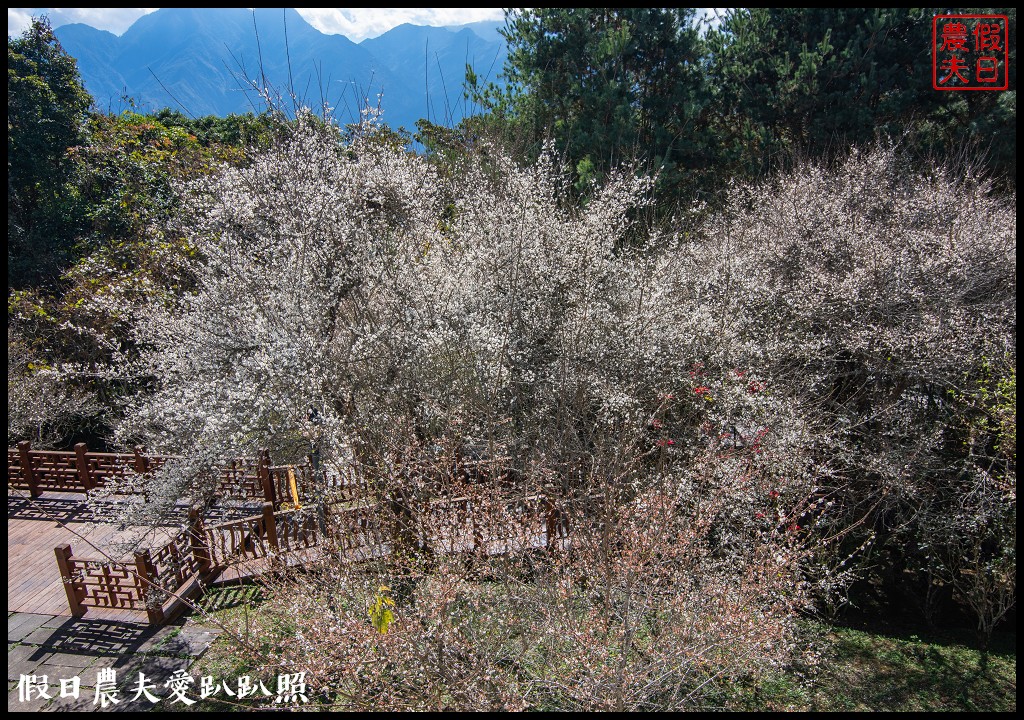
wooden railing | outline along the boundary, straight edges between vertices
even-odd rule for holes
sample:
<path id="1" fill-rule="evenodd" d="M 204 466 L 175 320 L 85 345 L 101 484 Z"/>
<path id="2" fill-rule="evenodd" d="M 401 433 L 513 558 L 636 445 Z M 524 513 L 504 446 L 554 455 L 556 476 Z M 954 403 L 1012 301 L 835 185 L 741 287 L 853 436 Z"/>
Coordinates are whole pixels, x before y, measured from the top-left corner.
<path id="1" fill-rule="evenodd" d="M 29 441 L 21 441 L 17 447 L 8 449 L 8 487 L 30 490 L 31 497 L 37 497 L 44 491 L 78 492 L 87 493 L 94 488 L 103 487 L 116 480 L 121 481 L 153 472 L 171 458 L 163 456 L 145 456 L 141 448 L 136 448 L 133 453 L 105 453 L 89 452 L 85 443 L 76 444 L 73 451 L 32 450 Z"/>
<path id="2" fill-rule="evenodd" d="M 267 527 L 265 513 L 207 527 L 203 531 L 212 565 L 219 568 L 244 560 L 266 557 L 269 553 L 270 547 L 267 541 Z M 270 515 L 273 516 L 272 505 Z"/>
<path id="3" fill-rule="evenodd" d="M 311 548 L 321 545 L 329 536 L 329 529 L 326 523 L 325 509 L 321 506 L 302 510 L 296 510 L 274 513 L 273 518 L 278 552 L 292 552 Z"/>
<path id="4" fill-rule="evenodd" d="M 201 523 L 191 528 L 186 528 L 165 545 L 151 554 L 151 563 L 153 571 L 152 579 L 162 587 L 175 590 L 183 586 L 192 578 L 209 570 L 212 564 L 210 560 L 208 549 L 201 535 Z"/>
<path id="5" fill-rule="evenodd" d="M 210 576 L 212 568 L 209 549 L 204 542 L 202 523 L 198 508 L 193 508 L 189 515 L 189 524 L 164 545 L 154 550 L 146 549 L 136 553 L 132 562 L 74 556 L 70 545 L 65 544 L 55 547 L 55 555 L 72 614 L 77 617 L 84 615 L 89 607 L 145 611 L 151 624 L 161 624 L 172 616 L 175 607 L 183 607 L 181 600 L 200 589 L 199 579 Z"/>
<path id="6" fill-rule="evenodd" d="M 362 503 L 358 505 L 338 506 L 326 508 L 326 520 L 328 531 L 337 548 L 352 558 L 362 558 L 371 557 L 375 551 L 383 547 L 390 539 L 382 525 L 379 505 Z"/>
<path id="7" fill-rule="evenodd" d="M 290 510 L 275 510 L 273 503 L 264 502 L 261 513 L 228 522 L 205 526 L 198 506 L 190 511 L 188 524 L 162 547 L 136 553 L 134 562 L 118 562 L 73 556 L 68 544 L 54 549 L 72 613 L 79 617 L 90 607 L 145 611 L 151 624 L 160 624 L 169 617 L 168 607 L 200 589 L 199 580 L 209 581 L 230 565 L 262 558 L 270 560 L 327 545 L 352 561 L 378 556 L 406 543 L 440 554 L 472 553 L 503 554 L 539 547 L 561 548 L 569 534 L 566 518 L 548 498 L 538 494 L 510 498 L 471 494 L 416 504 L 397 514 L 382 503 L 342 503 L 331 506 L 317 504 Z"/>
<path id="8" fill-rule="evenodd" d="M 22 467 L 30 490 L 34 487 L 37 494 L 44 490 L 73 491 L 80 488 L 84 491 L 89 489 L 88 475 L 82 476 L 79 471 L 77 454 L 52 451 L 33 451 L 29 456 L 22 455 Z"/>
<path id="9" fill-rule="evenodd" d="M 272 554 L 286 553 L 320 546 L 331 534 L 325 510 L 321 505 L 298 510 L 276 511 L 270 503 L 265 503 L 261 514 L 207 527 L 203 530 L 212 565 L 220 567 L 242 561 L 267 557 Z"/>
<path id="10" fill-rule="evenodd" d="M 538 545 L 542 541 L 544 546 L 553 547 L 564 534 L 562 516 L 545 496 L 538 494 L 519 497 L 495 497 L 479 494 L 433 500 L 416 513 L 420 544 L 447 553 L 471 551 L 487 554 L 511 552 Z"/>
<path id="11" fill-rule="evenodd" d="M 145 596 L 138 568 L 127 563 L 78 557 L 73 556 L 70 545 L 64 543 L 54 549 L 72 614 L 77 617 L 83 615 L 88 607 L 117 609 L 146 610 Z"/>
<path id="12" fill-rule="evenodd" d="M 269 482 L 269 453 L 265 450 L 261 450 L 256 458 L 237 458 L 232 460 L 220 470 L 220 477 L 218 482 L 217 495 L 241 499 L 263 499 L 274 503 L 275 499 L 273 486 Z"/>
<path id="13" fill-rule="evenodd" d="M 273 493 L 279 504 L 293 505 L 295 500 L 292 489 L 292 482 L 294 481 L 296 495 L 300 505 L 308 503 L 313 500 L 311 490 L 313 486 L 312 477 L 312 469 L 309 465 L 293 466 L 268 466 L 268 472 Z"/>
<path id="14" fill-rule="evenodd" d="M 90 452 L 84 443 L 77 444 L 73 451 L 32 450 L 29 441 L 22 441 L 16 448 L 8 448 L 8 487 L 29 490 L 32 497 L 38 497 L 43 491 L 86 492 L 115 483 L 119 492 L 127 494 L 145 494 L 145 478 L 166 463 L 177 458 L 172 456 L 147 455 L 140 446 L 131 453 L 108 453 Z M 311 500 L 312 472 L 308 464 L 272 467 L 268 450 L 261 450 L 255 458 L 234 458 L 220 467 L 216 494 L 223 498 L 266 501 L 279 507 L 281 502 L 292 504 L 291 481 L 288 474 L 291 470 L 302 504 Z"/>

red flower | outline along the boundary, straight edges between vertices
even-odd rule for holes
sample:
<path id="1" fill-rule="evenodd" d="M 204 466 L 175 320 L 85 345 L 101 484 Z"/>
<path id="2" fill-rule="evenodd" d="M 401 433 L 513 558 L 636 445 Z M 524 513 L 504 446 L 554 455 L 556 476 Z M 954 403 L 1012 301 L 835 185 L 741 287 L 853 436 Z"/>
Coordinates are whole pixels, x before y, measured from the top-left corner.
<path id="1" fill-rule="evenodd" d="M 755 517 L 758 519 L 763 519 L 765 516 L 765 514 L 761 512 L 757 512 Z"/>
<path id="2" fill-rule="evenodd" d="M 674 441 L 670 439 L 659 439 L 656 444 L 660 447 L 665 447 L 674 445 Z"/>
<path id="3" fill-rule="evenodd" d="M 799 525 L 796 522 L 792 523 L 788 526 L 788 530 L 791 532 L 795 532 L 800 530 L 801 529 Z"/>
<path id="4" fill-rule="evenodd" d="M 659 419 L 655 418 L 651 421 L 652 428 L 659 429 L 663 427 L 663 423 Z"/>
<path id="5" fill-rule="evenodd" d="M 773 499 L 778 498 L 780 494 L 777 490 L 772 490 L 769 492 L 769 496 Z"/>
<path id="6" fill-rule="evenodd" d="M 739 378 L 743 378 L 745 374 L 744 372 L 738 369 L 734 369 L 734 371 L 735 375 Z"/>
<path id="7" fill-rule="evenodd" d="M 702 395 L 708 392 L 711 389 L 706 386 L 699 386 L 694 389 L 694 392 L 698 395 Z"/>

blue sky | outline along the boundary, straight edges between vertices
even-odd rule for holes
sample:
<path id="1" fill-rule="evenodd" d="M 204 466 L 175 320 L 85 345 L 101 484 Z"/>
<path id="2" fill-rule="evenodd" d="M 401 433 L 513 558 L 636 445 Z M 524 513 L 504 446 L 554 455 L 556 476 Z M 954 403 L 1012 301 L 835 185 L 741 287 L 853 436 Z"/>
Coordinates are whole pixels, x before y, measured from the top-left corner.
<path id="1" fill-rule="evenodd" d="M 501 20 L 505 16 L 500 8 L 295 8 L 308 22 L 322 32 L 332 34 L 342 34 L 356 42 L 377 36 L 402 23 L 439 26 L 457 25 L 484 20 Z M 8 37 L 19 35 L 28 27 L 33 16 L 47 15 L 54 27 L 72 23 L 83 23 L 121 35 L 137 18 L 159 8 L 8 8 Z"/>

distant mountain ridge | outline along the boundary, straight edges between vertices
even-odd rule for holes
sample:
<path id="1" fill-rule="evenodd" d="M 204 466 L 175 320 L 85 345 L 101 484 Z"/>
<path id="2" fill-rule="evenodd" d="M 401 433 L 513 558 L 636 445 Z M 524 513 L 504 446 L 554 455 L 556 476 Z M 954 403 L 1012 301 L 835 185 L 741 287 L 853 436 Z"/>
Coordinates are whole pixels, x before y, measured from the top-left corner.
<path id="1" fill-rule="evenodd" d="M 145 112 L 167 107 L 199 116 L 262 111 L 266 105 L 246 79 L 287 98 L 290 87 L 305 105 L 318 109 L 326 100 L 340 122 L 354 122 L 365 103 L 376 105 L 379 93 L 385 123 L 411 130 L 420 117 L 451 125 L 475 111 L 462 96 L 466 65 L 471 64 L 482 82 L 498 81 L 508 49 L 497 31 L 503 23 L 490 21 L 446 28 L 404 25 L 357 44 L 343 36 L 322 34 L 293 9 L 163 8 L 140 18 L 121 36 L 80 24 L 63 25 L 54 31 L 66 51 L 77 59 L 84 84 L 102 111 L 124 109 L 126 96 Z"/>

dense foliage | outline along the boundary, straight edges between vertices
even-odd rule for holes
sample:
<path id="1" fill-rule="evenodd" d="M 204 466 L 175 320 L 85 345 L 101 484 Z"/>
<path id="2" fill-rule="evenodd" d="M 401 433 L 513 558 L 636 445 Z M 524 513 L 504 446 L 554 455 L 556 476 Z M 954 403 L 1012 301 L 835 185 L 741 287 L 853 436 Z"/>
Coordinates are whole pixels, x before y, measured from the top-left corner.
<path id="1" fill-rule="evenodd" d="M 691 8 L 541 8 L 511 13 L 504 32 L 510 47 L 505 71 L 512 90 L 499 110 L 512 114 L 518 123 L 530 125 L 530 137 L 551 137 L 560 151 L 573 161 L 582 186 L 626 161 L 643 157 L 649 168 L 668 173 L 674 184 L 683 181 L 676 173 L 692 174 L 705 169 L 710 159 L 707 144 L 701 139 L 708 96 L 701 41 L 693 23 L 696 11 Z"/>
<path id="2" fill-rule="evenodd" d="M 755 8 L 729 11 L 720 27 L 706 35 L 710 60 L 708 84 L 715 94 L 715 125 L 723 160 L 736 171 L 749 173 L 790 166 L 795 158 L 826 158 L 844 153 L 846 148 L 886 137 L 898 138 L 908 156 L 942 160 L 972 157 L 993 175 L 1015 183 L 1015 44 L 1009 43 L 1010 92 L 937 92 L 932 89 L 932 17 L 944 10 L 911 8 Z M 1010 39 L 1015 36 L 1015 9 L 974 9 L 969 12 L 1008 14 Z"/>
<path id="3" fill-rule="evenodd" d="M 57 101 L 77 129 L 56 134 L 37 161 L 61 170 L 59 194 L 74 208 L 59 235 L 66 257 L 9 281 L 9 438 L 55 444 L 90 432 L 110 443 L 182 455 L 155 475 L 148 500 L 119 521 L 157 523 L 181 496 L 203 496 L 213 459 L 268 448 L 286 463 L 314 454 L 325 476 L 356 478 L 392 534 L 395 553 L 355 566 L 331 559 L 274 585 L 293 643 L 246 647 L 264 665 L 304 663 L 320 699 L 352 708 L 671 709 L 713 704 L 733 681 L 766 678 L 800 654 L 795 621 L 803 613 L 857 605 L 911 608 L 933 622 L 952 606 L 971 616 L 984 642 L 1015 605 L 1015 200 L 1010 195 L 1013 92 L 978 99 L 927 96 L 908 83 L 922 63 L 921 15 L 909 10 L 736 10 L 702 36 L 687 10 L 539 9 L 509 15 L 511 95 L 489 98 L 495 113 L 453 129 L 420 124 L 421 155 L 371 113 L 345 129 L 312 114 L 194 120 L 175 113 L 84 116 L 76 100 Z M 413 508 L 467 493 L 500 526 L 507 498 L 540 498 L 574 534 L 570 553 L 553 543 L 515 557 L 454 557 L 425 550 L 403 534 Z M 1003 127 L 987 167 L 926 161 L 957 129 L 968 121 L 966 142 Z M 11 115 L 41 93 L 24 52 L 43 24 L 9 47 Z M 8 141 L 15 168 L 37 123 L 11 120 Z M 9 206 L 24 219 L 29 171 L 20 165 Z M 48 41 L 66 87 L 74 87 L 73 65 Z M 439 513 L 417 519 L 441 534 L 456 521 Z M 511 148 L 493 140 L 507 132 L 528 140 Z"/>
<path id="4" fill-rule="evenodd" d="M 82 90 L 74 60 L 64 53 L 45 20 L 39 20 L 20 38 L 9 42 L 9 389 L 9 441 L 30 437 L 39 445 L 65 445 L 73 439 L 89 439 L 95 447 L 105 445 L 125 397 L 137 388 L 130 379 L 107 370 L 115 354 L 132 351 L 128 327 L 136 305 L 181 292 L 190 282 L 180 262 L 195 250 L 159 226 L 179 202 L 173 182 L 211 171 L 221 163 L 244 162 L 243 146 L 269 143 L 275 121 L 269 116 L 189 119 L 169 111 L 148 117 L 129 111 L 117 116 L 86 112 L 90 98 Z M 38 401 L 43 387 L 47 387 L 45 403 Z"/>
<path id="5" fill-rule="evenodd" d="M 8 43 L 8 285 L 52 283 L 73 256 L 67 240 L 78 222 L 72 185 L 68 181 L 70 165 L 66 156 L 67 149 L 78 144 L 83 137 L 85 114 L 91 101 L 81 84 L 75 60 L 64 53 L 48 22 L 37 21 L 20 37 Z"/>
<path id="6" fill-rule="evenodd" d="M 771 668 L 788 646 L 790 623 L 798 610 L 843 603 L 854 581 L 866 573 L 933 614 L 944 593 L 973 611 L 983 637 L 1006 615 L 1015 597 L 1015 456 L 1011 409 L 1015 331 L 1015 208 L 979 183 L 936 170 L 916 175 L 890 149 L 855 154 L 837 169 L 809 165 L 782 179 L 735 188 L 723 213 L 700 211 L 652 234 L 638 231 L 633 211 L 651 202 L 651 181 L 615 174 L 581 209 L 572 201 L 571 178 L 550 156 L 525 169 L 493 150 L 466 161 L 459 178 L 446 182 L 426 160 L 393 147 L 369 126 L 350 140 L 311 120 L 249 163 L 182 186 L 188 210 L 170 226 L 199 250 L 190 264 L 196 287 L 172 305 L 152 304 L 135 328 L 155 387 L 129 414 L 121 436 L 172 451 L 249 449 L 271 441 L 284 456 L 316 449 L 335 474 L 355 474 L 397 508 L 461 491 L 451 458 L 470 456 L 488 461 L 503 484 L 476 492 L 539 493 L 568 509 L 577 529 L 600 517 L 569 561 L 522 570 L 549 589 L 584 576 L 582 595 L 504 590 L 564 611 L 599 598 L 625 616 L 593 618 L 601 638 L 581 636 L 558 650 L 593 672 L 561 687 L 559 703 L 582 707 L 658 707 L 668 686 L 684 702 L 701 682 L 685 662 L 654 689 L 634 686 L 646 663 L 669 664 L 663 652 L 706 658 L 690 618 L 705 596 L 733 598 L 713 631 L 747 672 Z M 470 590 L 457 564 L 437 573 L 397 560 L 343 585 L 309 586 L 293 602 L 347 606 L 303 629 L 308 651 L 328 662 L 321 683 L 338 683 L 330 650 L 361 616 L 353 604 L 367 584 L 416 577 L 416 602 L 397 612 L 429 614 L 407 625 L 392 651 L 413 653 L 394 673 L 428 672 L 414 657 L 421 627 Z M 630 656 L 628 675 L 606 677 L 608 645 L 634 644 L 653 627 L 679 629 Z M 199 478 L 186 466 L 159 476 L 167 498 L 194 491 Z M 399 707 L 419 691 L 409 678 L 379 696 Z M 466 683 L 496 658 L 465 656 Z M 467 706 L 514 703 L 500 694 L 466 697 Z M 446 642 L 476 648 L 459 627 Z M 742 670 L 714 655 L 723 677 Z"/>
<path id="7" fill-rule="evenodd" d="M 1007 186 L 1015 184 L 1015 46 L 1010 42 L 1010 91 L 974 93 L 938 92 L 931 89 L 931 18 L 941 10 L 901 8 L 749 8 L 728 10 L 720 22 L 698 33 L 693 9 L 632 9 L 543 8 L 511 11 L 504 30 L 511 50 L 506 64 L 507 90 L 476 91 L 509 136 L 550 138 L 571 163 L 581 187 L 610 168 L 632 159 L 661 174 L 661 203 L 671 206 L 679 197 L 717 199 L 729 178 L 757 178 L 767 172 L 794 167 L 800 160 L 841 158 L 851 146 L 897 137 L 910 158 L 961 162 L 969 156 Z M 990 10 L 1009 16 L 1009 37 L 1014 37 L 1016 16 L 1014 9 Z"/>

